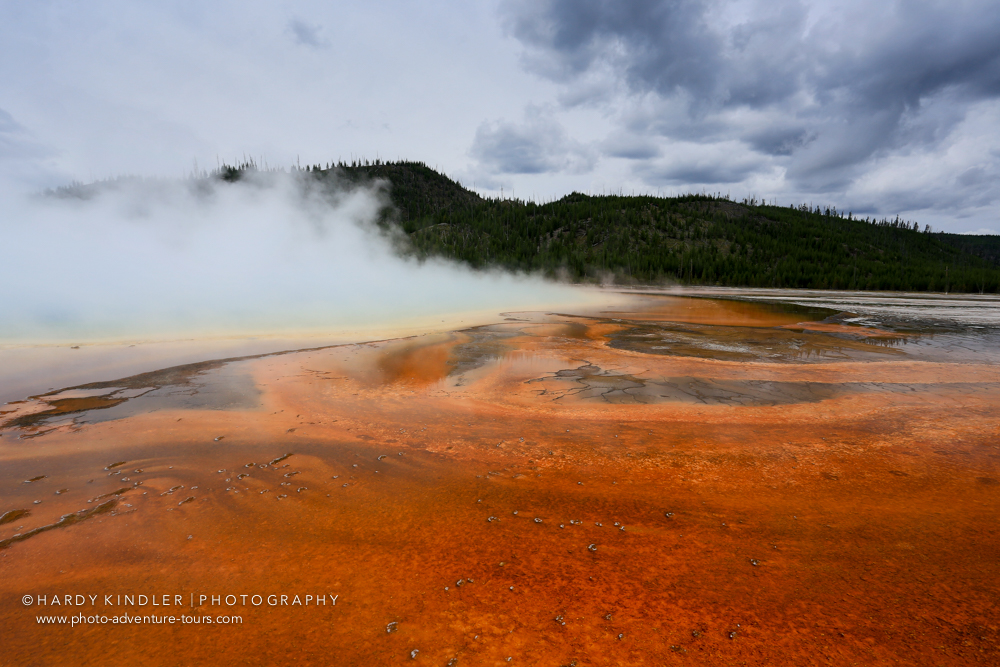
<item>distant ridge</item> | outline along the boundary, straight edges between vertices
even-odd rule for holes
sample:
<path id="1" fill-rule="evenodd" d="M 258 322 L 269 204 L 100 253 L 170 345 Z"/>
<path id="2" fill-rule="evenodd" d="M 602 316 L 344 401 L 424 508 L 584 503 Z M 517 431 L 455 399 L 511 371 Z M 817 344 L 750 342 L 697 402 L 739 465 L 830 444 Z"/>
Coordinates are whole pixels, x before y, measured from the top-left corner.
<path id="1" fill-rule="evenodd" d="M 626 284 L 692 284 L 760 287 L 996 293 L 1000 287 L 1000 236 L 971 236 L 937 232 L 900 219 L 863 220 L 835 209 L 772 206 L 755 200 L 732 201 L 725 197 L 695 194 L 674 197 L 570 194 L 555 202 L 541 204 L 512 199 L 485 198 L 420 162 L 378 160 L 311 166 L 293 169 L 323 184 L 386 182 L 391 205 L 384 208 L 379 223 L 385 228 L 403 230 L 394 235 L 400 252 L 421 258 L 446 257 L 475 267 L 537 272 L 581 282 L 613 281 Z M 236 166 L 225 166 L 203 177 L 233 181 L 258 168 L 252 161 Z M 78 196 L 93 186 L 79 186 Z"/>

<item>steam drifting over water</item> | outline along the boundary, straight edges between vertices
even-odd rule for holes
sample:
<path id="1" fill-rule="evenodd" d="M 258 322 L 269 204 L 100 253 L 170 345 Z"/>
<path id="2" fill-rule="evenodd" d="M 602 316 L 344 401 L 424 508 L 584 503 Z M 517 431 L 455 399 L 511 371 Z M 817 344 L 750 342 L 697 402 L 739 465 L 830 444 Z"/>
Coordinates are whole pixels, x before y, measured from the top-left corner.
<path id="1" fill-rule="evenodd" d="M 45 342 L 323 331 L 330 328 L 386 326 L 467 311 L 532 309 L 587 299 L 579 290 L 532 277 L 496 272 L 476 272 L 445 261 L 419 262 L 397 256 L 388 237 L 373 223 L 386 195 L 378 185 L 320 192 L 295 174 L 267 173 L 229 184 L 202 179 L 168 181 L 128 180 L 98 190 L 90 198 L 8 195 L 0 199 L 0 225 L 6 251 L 0 270 L 3 286 L 0 343 Z"/>

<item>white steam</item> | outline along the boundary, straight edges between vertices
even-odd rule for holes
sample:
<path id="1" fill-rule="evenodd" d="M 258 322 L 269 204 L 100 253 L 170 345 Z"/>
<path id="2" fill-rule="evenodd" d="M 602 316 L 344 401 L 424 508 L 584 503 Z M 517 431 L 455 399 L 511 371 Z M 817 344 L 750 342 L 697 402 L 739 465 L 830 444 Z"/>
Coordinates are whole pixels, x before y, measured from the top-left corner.
<path id="1" fill-rule="evenodd" d="M 443 261 L 422 263 L 398 257 L 373 222 L 385 195 L 376 187 L 345 189 L 335 195 L 323 194 L 292 174 L 268 174 L 231 184 L 205 181 L 124 181 L 89 198 L 0 196 L 0 231 L 6 251 L 0 260 L 0 343 L 56 342 L 74 340 L 153 339 L 183 336 L 320 332 L 332 328 L 384 325 L 469 311 L 533 309 L 586 299 L 579 291 L 536 278 L 499 273 L 480 273 Z"/>

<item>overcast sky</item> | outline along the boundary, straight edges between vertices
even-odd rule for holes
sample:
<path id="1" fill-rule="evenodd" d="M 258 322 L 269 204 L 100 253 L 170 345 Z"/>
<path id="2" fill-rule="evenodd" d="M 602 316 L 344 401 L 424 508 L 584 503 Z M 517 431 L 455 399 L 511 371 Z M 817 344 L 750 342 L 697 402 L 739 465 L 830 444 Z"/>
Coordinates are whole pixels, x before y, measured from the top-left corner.
<path id="1" fill-rule="evenodd" d="M 823 2 L 694 0 L 552 0 L 307 2 L 90 0 L 82 2 L 0 0 L 0 179 L 26 189 L 125 174 L 173 176 L 251 155 L 272 165 L 320 163 L 357 156 L 422 160 L 482 192 L 497 190 L 523 198 L 552 199 L 574 190 L 678 193 L 704 190 L 792 203 L 830 204 L 865 215 L 900 215 L 950 231 L 1000 230 L 1000 3 L 993 0 Z"/>

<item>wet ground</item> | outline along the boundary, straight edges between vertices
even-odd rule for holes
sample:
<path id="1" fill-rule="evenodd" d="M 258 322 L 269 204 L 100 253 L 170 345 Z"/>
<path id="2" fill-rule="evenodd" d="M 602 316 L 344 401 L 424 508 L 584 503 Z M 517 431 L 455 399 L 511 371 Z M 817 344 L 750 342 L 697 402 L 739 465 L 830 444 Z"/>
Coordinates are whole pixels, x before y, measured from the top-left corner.
<path id="1" fill-rule="evenodd" d="M 988 319 L 921 317 L 905 304 L 859 312 L 830 301 L 820 304 L 646 295 L 600 312 L 506 313 L 490 326 L 381 342 L 195 364 L 59 389 L 0 407 L 0 665 L 100 664 L 136 660 L 144 664 L 487 665 L 992 665 L 1000 663 L 1000 326 Z M 242 624 L 38 624 L 38 615 L 241 615 Z M 288 595 L 289 604 L 267 604 L 268 595 Z"/>

